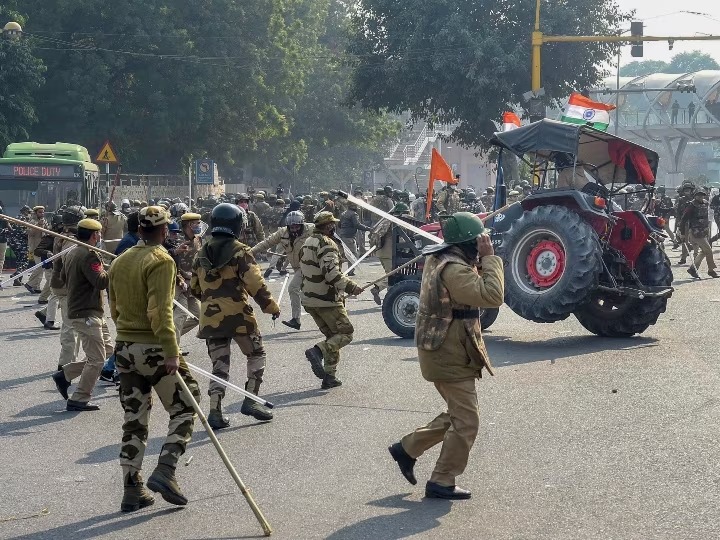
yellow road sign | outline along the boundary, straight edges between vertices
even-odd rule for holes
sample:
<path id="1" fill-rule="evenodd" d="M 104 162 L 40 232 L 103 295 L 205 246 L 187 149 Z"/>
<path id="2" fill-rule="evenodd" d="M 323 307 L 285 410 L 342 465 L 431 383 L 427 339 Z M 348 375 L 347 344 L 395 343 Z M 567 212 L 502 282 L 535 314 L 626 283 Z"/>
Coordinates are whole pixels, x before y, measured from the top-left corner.
<path id="1" fill-rule="evenodd" d="M 119 161 L 116 154 L 111 145 L 109 141 L 105 141 L 103 146 L 95 160 L 96 163 L 102 163 L 117 164 Z"/>

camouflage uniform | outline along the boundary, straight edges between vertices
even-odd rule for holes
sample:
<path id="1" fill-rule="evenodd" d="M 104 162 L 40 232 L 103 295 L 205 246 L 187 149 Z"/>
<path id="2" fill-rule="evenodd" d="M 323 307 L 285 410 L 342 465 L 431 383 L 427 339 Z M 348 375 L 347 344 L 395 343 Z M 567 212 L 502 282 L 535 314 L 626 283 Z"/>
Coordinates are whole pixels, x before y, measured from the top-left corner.
<path id="1" fill-rule="evenodd" d="M 192 276 L 192 264 L 195 256 L 201 248 L 202 243 L 197 236 L 192 239 L 188 239 L 180 245 L 187 246 L 187 250 L 174 250 L 173 255 L 177 268 L 177 281 L 178 285 L 175 291 L 175 300 L 192 313 L 197 319 L 190 318 L 182 309 L 175 307 L 173 317 L 178 344 L 181 336 L 189 332 L 199 324 L 200 308 L 200 304 L 197 298 L 190 293 L 189 286 Z"/>
<path id="2" fill-rule="evenodd" d="M 263 226 L 257 215 L 252 211 L 246 209 L 247 219 L 247 225 L 242 234 L 240 241 L 248 246 L 252 247 L 265 238 Z"/>
<path id="3" fill-rule="evenodd" d="M 113 262 L 110 272 L 110 311 L 117 328 L 118 339 L 115 350 L 116 368 L 120 375 L 120 395 L 124 413 L 123 433 L 120 455 L 126 490 L 122 510 L 137 510 L 138 506 L 125 508 L 129 489 L 138 488 L 143 492 L 141 472 L 147 440 L 153 387 L 169 416 L 167 436 L 161 450 L 157 466 L 147 485 L 156 491 L 160 491 L 167 500 L 167 488 L 152 487 L 151 482 L 160 478 L 174 484 L 175 467 L 192 436 L 195 414 L 191 399 L 183 390 L 175 375 L 168 374 L 164 359 L 180 356 L 173 326 L 172 307 L 176 274 L 176 268 L 172 258 L 162 246 L 146 244 L 142 239 L 137 245 L 127 250 Z M 141 211 L 141 223 L 165 224 L 169 219 L 160 207 L 150 206 Z M 199 386 L 189 372 L 184 360 L 179 358 L 178 374 L 185 382 L 196 400 L 200 399 Z M 170 501 L 176 504 L 185 504 L 186 502 Z M 152 502 L 151 496 L 145 492 L 146 497 Z"/>
<path id="4" fill-rule="evenodd" d="M 215 235 L 205 243 L 193 261 L 193 271 L 190 288 L 193 295 L 201 300 L 200 330 L 197 337 L 206 340 L 208 353 L 213 365 L 213 374 L 224 380 L 229 380 L 231 341 L 235 341 L 247 359 L 247 377 L 245 389 L 257 395 L 262 382 L 266 361 L 266 355 L 258 325 L 247 297 L 252 296 L 264 313 L 274 314 L 281 311 L 268 290 L 250 247 L 233 238 Z M 221 401 L 225 394 L 225 387 L 211 380 L 209 388 L 212 409 L 220 411 Z"/>
<path id="5" fill-rule="evenodd" d="M 386 212 L 390 212 L 394 205 L 393 201 L 389 197 L 379 190 L 377 194 L 373 197 L 370 203 L 372 206 Z M 373 225 L 377 224 L 382 218 L 373 213 Z"/>
<path id="6" fill-rule="evenodd" d="M 27 235 L 25 227 L 18 225 L 11 225 L 9 230 L 8 239 L 8 243 L 10 247 L 15 254 L 16 260 L 16 270 L 13 275 L 15 275 L 22 272 L 29 267 Z M 21 213 L 16 218 L 29 223 L 29 215 Z"/>
<path id="7" fill-rule="evenodd" d="M 340 349 L 352 342 L 354 329 L 349 320 L 341 293 L 353 293 L 357 285 L 341 272 L 339 251 L 336 242 L 331 238 L 316 230 L 305 242 L 300 253 L 300 265 L 303 277 L 301 288 L 302 292 L 302 305 L 315 321 L 319 329 L 326 337 L 325 341 L 315 345 L 323 354 L 325 373 L 334 377 L 340 358 Z"/>
<path id="8" fill-rule="evenodd" d="M 440 194 L 436 204 L 438 213 L 448 214 L 451 215 L 460 211 L 461 204 L 459 195 L 454 188 L 445 187 Z"/>
<path id="9" fill-rule="evenodd" d="M 708 241 L 710 227 L 709 216 L 709 206 L 707 200 L 699 201 L 696 199 L 686 206 L 681 218 L 680 223 L 681 230 L 687 231 L 687 238 L 689 242 L 695 249 L 696 253 L 693 266 L 696 273 L 703 259 L 706 259 L 709 272 L 711 276 L 716 267 L 713 257 L 712 249 Z"/>

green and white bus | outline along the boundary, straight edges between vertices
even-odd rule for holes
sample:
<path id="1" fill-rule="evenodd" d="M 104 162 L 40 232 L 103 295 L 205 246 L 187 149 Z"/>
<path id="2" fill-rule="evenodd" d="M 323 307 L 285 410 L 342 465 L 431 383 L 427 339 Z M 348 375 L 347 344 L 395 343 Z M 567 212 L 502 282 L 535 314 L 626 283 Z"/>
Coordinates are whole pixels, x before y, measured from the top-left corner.
<path id="1" fill-rule="evenodd" d="M 29 206 L 42 205 L 54 210 L 69 200 L 75 200 L 88 207 L 97 207 L 100 199 L 99 170 L 97 165 L 92 162 L 87 149 L 80 145 L 64 143 L 46 144 L 31 142 L 9 144 L 0 161 L 0 197 L 7 207 L 21 206 L 27 203 Z"/>

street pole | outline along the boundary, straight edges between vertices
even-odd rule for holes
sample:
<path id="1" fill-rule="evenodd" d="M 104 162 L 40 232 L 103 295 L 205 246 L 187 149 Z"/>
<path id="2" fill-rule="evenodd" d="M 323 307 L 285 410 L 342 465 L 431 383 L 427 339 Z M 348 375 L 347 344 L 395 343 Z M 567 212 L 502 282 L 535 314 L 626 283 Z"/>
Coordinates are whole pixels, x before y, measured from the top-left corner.
<path id="1" fill-rule="evenodd" d="M 110 164 L 106 162 L 106 169 L 105 171 L 106 175 L 107 193 L 109 197 L 111 187 L 110 186 Z"/>
<path id="2" fill-rule="evenodd" d="M 616 96 L 615 111 L 615 128 L 614 133 L 617 137 L 619 126 L 619 100 L 620 94 L 619 89 L 620 83 L 620 72 L 621 52 L 621 48 L 619 45 L 618 49 L 617 60 L 616 83 L 616 89 L 618 92 Z"/>
<path id="3" fill-rule="evenodd" d="M 189 198 L 192 203 L 192 156 L 190 156 L 189 163 L 188 176 L 188 180 Z"/>

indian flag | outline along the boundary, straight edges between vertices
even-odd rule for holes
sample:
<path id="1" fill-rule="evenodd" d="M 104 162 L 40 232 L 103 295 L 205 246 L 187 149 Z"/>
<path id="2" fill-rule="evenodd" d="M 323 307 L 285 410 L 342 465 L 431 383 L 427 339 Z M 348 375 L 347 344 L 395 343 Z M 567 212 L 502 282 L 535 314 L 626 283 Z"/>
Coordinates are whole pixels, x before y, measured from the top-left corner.
<path id="1" fill-rule="evenodd" d="M 565 113 L 561 118 L 561 121 L 576 124 L 586 124 L 598 130 L 605 131 L 607 130 L 610 120 L 609 112 L 615 109 L 615 106 L 594 101 L 586 97 L 579 93 L 575 92 L 570 96 Z"/>
<path id="2" fill-rule="evenodd" d="M 503 115 L 503 120 L 502 131 L 505 132 L 510 131 L 519 127 L 520 127 L 521 123 L 520 118 L 513 112 L 505 112 Z"/>

